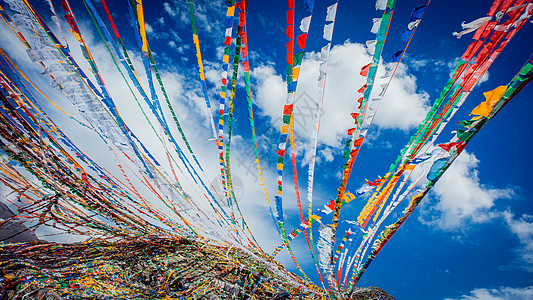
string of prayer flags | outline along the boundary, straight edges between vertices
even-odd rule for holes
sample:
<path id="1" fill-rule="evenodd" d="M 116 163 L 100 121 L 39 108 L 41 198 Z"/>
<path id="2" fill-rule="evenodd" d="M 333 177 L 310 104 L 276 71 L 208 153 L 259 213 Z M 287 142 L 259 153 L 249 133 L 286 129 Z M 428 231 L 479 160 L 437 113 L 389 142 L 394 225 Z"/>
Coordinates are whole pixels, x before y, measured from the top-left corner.
<path id="1" fill-rule="evenodd" d="M 490 92 L 486 92 L 488 98 L 497 101 L 488 117 L 481 117 L 475 116 L 469 124 L 467 128 L 464 132 L 471 132 L 470 137 L 467 141 L 457 142 L 461 140 L 457 134 L 454 138 L 453 137 L 449 144 L 461 145 L 459 150 L 451 152 L 453 148 L 443 147 L 444 149 L 448 148 L 450 152 L 444 157 L 433 162 L 428 174 L 429 183 L 425 185 L 424 189 L 418 191 L 412 198 L 408 206 L 404 211 L 402 216 L 393 224 L 386 226 L 386 229 L 373 246 L 372 252 L 365 261 L 354 273 L 352 279 L 352 289 L 373 260 L 376 256 L 414 210 L 419 203 L 428 193 L 459 155 L 466 145 L 477 132 L 490 120 L 528 83 L 533 79 L 533 61 L 531 57 L 528 61 L 508 85 L 499 87 Z M 503 94 L 500 98 L 500 96 L 503 90 Z M 495 95 L 494 99 L 491 95 Z"/>

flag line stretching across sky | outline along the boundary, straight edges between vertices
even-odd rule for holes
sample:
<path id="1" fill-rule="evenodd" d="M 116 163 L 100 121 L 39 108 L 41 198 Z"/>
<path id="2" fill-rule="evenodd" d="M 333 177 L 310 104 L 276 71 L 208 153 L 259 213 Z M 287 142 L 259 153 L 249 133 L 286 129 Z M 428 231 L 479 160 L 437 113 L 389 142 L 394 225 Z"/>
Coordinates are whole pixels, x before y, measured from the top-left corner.
<path id="1" fill-rule="evenodd" d="M 188 118 L 168 94 L 173 85 L 156 66 L 157 57 L 150 48 L 148 32 L 152 30 L 148 25 L 142 0 L 125 0 L 123 13 L 130 22 L 129 26 L 116 26 L 115 16 L 104 0 L 98 3 L 88 0 L 73 6 L 70 0 L 48 1 L 50 12 L 40 12 L 29 0 L 5 0 L 9 9 L 0 6 L 0 16 L 31 61 L 31 67 L 18 65 L 2 48 L 0 60 L 1 109 L 0 113 L 1 183 L 18 194 L 16 202 L 6 199 L 19 210 L 15 217 L 80 235 L 113 238 L 183 237 L 242 249 L 263 261 L 293 285 L 324 297 L 337 298 L 352 294 L 359 280 L 377 255 L 474 137 L 533 77 L 533 62 L 530 57 L 508 84 L 484 93 L 486 99 L 471 111 L 472 119 L 459 122 L 466 129 L 457 129 L 455 136 L 447 143 L 436 143 L 437 139 L 500 54 L 533 15 L 532 0 L 494 0 L 486 15 L 462 26 L 464 30 L 454 34 L 457 38 L 473 35 L 444 87 L 413 135 L 384 175 L 355 189 L 349 181 L 361 148 L 371 134 L 373 121 L 418 28 L 424 26 L 425 11 L 431 8 L 431 0 L 413 8 L 406 29 L 401 33 L 402 49 L 393 52 L 392 66 L 382 57 L 396 7 L 401 0 L 377 0 L 375 6 L 380 18 L 368 19 L 374 38 L 365 43 L 371 62 L 358 67 L 366 82 L 360 88 L 346 87 L 352 93 L 353 105 L 345 110 L 353 119 L 353 127 L 346 129 L 345 150 L 338 154 L 344 161 L 336 195 L 327 200 L 314 191 L 322 108 L 336 104 L 325 101 L 326 85 L 338 8 L 342 9 L 343 1 L 331 1 L 325 11 L 319 11 L 313 0 L 288 0 L 284 41 L 286 50 L 281 61 L 285 68 L 286 97 L 280 111 L 279 141 L 267 146 L 275 155 L 275 201 L 270 202 L 264 170 L 266 160 L 260 157 L 253 89 L 253 72 L 247 25 L 248 0 L 228 0 L 225 7 L 221 41 L 218 76 L 218 109 L 212 110 L 207 68 L 193 0 L 187 1 L 187 19 L 191 24 L 195 74 L 187 78 L 200 86 L 202 101 L 198 108 L 206 117 L 207 127 L 212 141 L 204 145 L 217 151 L 217 158 L 204 161 L 192 142 L 195 133 L 186 131 Z M 232 166 L 235 144 L 243 143 L 235 134 L 237 118 L 233 111 L 241 108 L 246 109 L 252 156 L 262 196 L 266 201 L 264 215 L 275 222 L 281 243 L 271 255 L 264 254 L 239 205 Z M 316 54 L 318 58 L 318 76 L 314 92 L 317 100 L 312 108 L 312 121 L 306 165 L 306 183 L 298 184 L 298 154 L 303 146 L 295 129 L 295 102 L 306 59 Z M 113 167 L 107 168 L 64 132 L 52 113 L 47 112 L 48 102 L 63 115 L 98 137 L 112 153 Z M 111 91 L 117 84 L 126 84 L 124 90 L 149 128 L 144 132 L 135 132 Z M 320 284 L 316 285 L 306 273 L 293 249 L 295 238 L 303 232 Z M 286 247 L 301 277 L 276 267 L 272 260 Z M 284 210 L 290 200 L 297 204 L 299 215 L 298 225 L 290 231 Z M 290 181 L 284 172 L 287 150 L 291 157 L 294 193 L 286 187 Z M 320 52 L 305 53 L 307 41 L 313 36 L 320 36 Z M 218 162 L 219 186 L 209 183 L 209 163 Z M 105 64 L 110 61 L 114 72 L 120 75 L 120 83 L 106 80 Z M 107 56 L 106 60 L 95 54 L 95 42 L 87 39 L 94 34 Z M 91 22 L 81 22 L 74 7 L 85 8 Z M 353 203 L 366 200 L 360 211 L 341 209 Z M 63 108 L 65 101 L 55 100 L 60 95 L 76 108 L 75 113 Z M 311 19 L 321 22 L 322 33 L 311 30 Z M 307 211 L 300 200 L 300 192 L 306 186 Z M 57 21 L 50 27 L 43 16 L 51 13 Z M 73 37 L 81 50 L 82 58 L 76 56 L 73 50 Z M 37 77 L 27 71 L 39 67 L 41 74 Z M 42 88 L 42 81 L 52 86 Z"/>

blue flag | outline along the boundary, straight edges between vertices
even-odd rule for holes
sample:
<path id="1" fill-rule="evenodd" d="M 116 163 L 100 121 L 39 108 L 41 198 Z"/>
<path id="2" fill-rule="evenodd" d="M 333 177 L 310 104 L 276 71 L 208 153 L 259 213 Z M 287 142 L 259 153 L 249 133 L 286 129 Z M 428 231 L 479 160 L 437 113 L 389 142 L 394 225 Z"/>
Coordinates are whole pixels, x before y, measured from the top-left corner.
<path id="1" fill-rule="evenodd" d="M 414 31 L 415 30 L 404 30 L 401 34 L 400 39 L 404 41 L 408 41 L 410 40 L 412 35 Z"/>
<path id="2" fill-rule="evenodd" d="M 395 52 L 392 56 L 392 61 L 394 62 L 398 62 L 400 59 L 403 53 L 403 50 Z"/>
<path id="3" fill-rule="evenodd" d="M 413 22 L 417 20 L 421 19 L 422 16 L 425 10 L 426 6 L 427 5 L 425 5 L 417 7 L 412 11 L 411 15 L 410 22 Z"/>

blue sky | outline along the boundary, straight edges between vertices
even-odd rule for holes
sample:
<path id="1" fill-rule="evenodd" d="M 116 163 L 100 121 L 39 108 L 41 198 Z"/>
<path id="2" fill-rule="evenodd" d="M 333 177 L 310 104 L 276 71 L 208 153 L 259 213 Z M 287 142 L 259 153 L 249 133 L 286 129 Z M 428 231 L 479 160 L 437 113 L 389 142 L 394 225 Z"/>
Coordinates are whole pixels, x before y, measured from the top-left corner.
<path id="1" fill-rule="evenodd" d="M 529 130 L 533 126 L 531 117 L 533 88 L 528 86 L 474 138 L 463 153 L 378 256 L 360 281 L 359 286 L 378 286 L 398 299 L 528 299 L 533 296 L 533 208 L 531 201 L 533 193 L 528 174 L 531 167 Z M 353 190 L 385 173 L 443 88 L 458 59 L 472 40 L 472 34 L 456 39 L 451 32 L 461 31 L 461 21 L 469 22 L 485 15 L 492 1 L 432 1 L 429 5 L 380 108 L 357 160 L 348 187 Z M 340 1 L 333 36 L 322 117 L 315 180 L 315 208 L 334 197 L 340 183 L 343 143 L 351 121 L 351 104 L 358 97 L 355 91 L 363 85 L 365 79 L 358 75 L 359 69 L 371 60 L 363 44 L 374 36 L 371 32 L 372 18 L 380 17 L 380 12 L 375 10 L 373 1 Z M 197 71 L 195 52 L 185 1 L 145 2 L 145 12 L 149 42 L 176 110 L 194 148 L 211 178 L 216 178 L 217 153 L 210 139 L 210 129 L 203 107 L 203 97 Z M 247 21 L 256 128 L 260 153 L 269 193 L 273 195 L 275 188 L 275 163 L 281 115 L 285 96 L 285 1 L 249 1 Z M 257 178 L 249 170 L 254 169 L 242 71 L 237 89 L 231 164 L 233 172 L 243 181 L 243 195 L 240 201 L 246 220 L 265 251 L 270 252 L 280 241 L 262 198 Z M 316 1 L 295 106 L 298 170 L 302 201 L 305 197 L 309 141 L 312 119 L 309 109 L 316 90 L 318 71 L 318 52 L 325 42 L 321 37 L 326 9 L 334 1 Z M 482 93 L 508 83 L 530 56 L 532 48 L 533 24 L 528 22 L 504 50 L 437 140 L 446 143 L 452 136 L 451 131 L 460 129 L 456 122 L 469 118 L 468 113 L 484 99 Z M 224 32 L 225 4 L 221 1 L 196 1 L 195 7 L 211 105 L 216 108 L 215 94 L 220 90 L 221 50 Z M 124 88 L 112 66 L 82 3 L 72 1 L 74 11 L 93 54 L 116 98 L 125 119 L 154 149 L 158 147 L 141 125 L 136 128 L 134 107 L 123 94 Z M 406 45 L 398 36 L 406 28 L 412 8 L 427 4 L 423 1 L 398 0 L 383 53 L 383 64 L 390 64 L 392 54 Z M 139 62 L 139 51 L 129 24 L 125 1 L 108 3 L 130 54 Z M 291 166 L 287 157 L 285 167 L 285 185 L 284 206 L 288 229 L 292 230 L 299 222 L 292 182 Z M 298 237 L 292 245 L 307 274 L 318 280 L 303 237 Z M 1 46 L 22 66 L 34 71 L 24 55 L 17 54 L 14 40 L 2 26 Z M 88 148 L 94 137 L 81 129 L 68 129 L 82 148 Z M 340 219 L 353 220 L 364 204 L 361 199 L 344 208 Z M 111 166 L 115 163 L 95 147 L 91 154 L 104 165 Z M 289 270 L 297 272 L 288 256 L 282 252 L 279 258 Z M 68 127 L 69 120 L 48 105 L 51 114 Z M 301 1 L 296 1 L 296 21 L 304 16 Z M 45 3 L 35 3 L 44 17 L 50 15 Z M 79 56 L 79 47 L 72 41 L 71 50 Z M 31 79 L 47 84 L 36 75 Z"/>

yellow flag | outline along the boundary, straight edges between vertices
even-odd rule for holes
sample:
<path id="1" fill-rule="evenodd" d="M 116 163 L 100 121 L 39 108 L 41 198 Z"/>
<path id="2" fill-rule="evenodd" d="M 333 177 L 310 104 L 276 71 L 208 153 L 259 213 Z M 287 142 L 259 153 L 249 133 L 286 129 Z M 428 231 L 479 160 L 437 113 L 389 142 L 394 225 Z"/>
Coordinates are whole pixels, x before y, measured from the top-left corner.
<path id="1" fill-rule="evenodd" d="M 484 117 L 488 117 L 492 111 L 495 105 L 501 98 L 507 89 L 507 86 L 500 86 L 495 89 L 484 93 L 486 100 L 473 109 L 471 113 L 472 115 L 476 115 Z"/>

